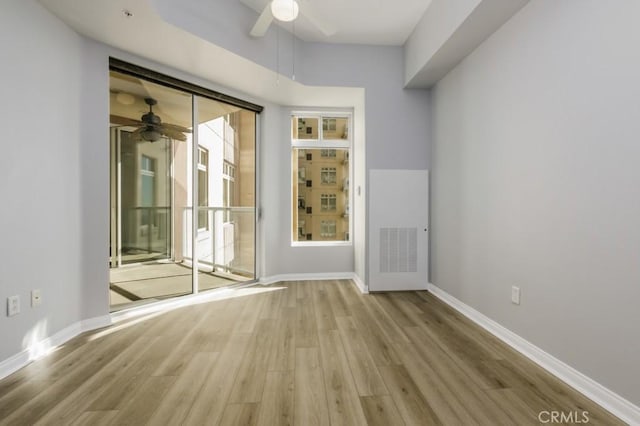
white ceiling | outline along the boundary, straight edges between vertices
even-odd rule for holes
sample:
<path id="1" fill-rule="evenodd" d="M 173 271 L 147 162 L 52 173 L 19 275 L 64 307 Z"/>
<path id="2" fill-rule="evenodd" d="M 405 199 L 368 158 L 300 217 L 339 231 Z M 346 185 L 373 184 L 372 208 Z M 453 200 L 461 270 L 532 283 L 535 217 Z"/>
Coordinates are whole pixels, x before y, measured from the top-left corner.
<path id="1" fill-rule="evenodd" d="M 123 60 L 145 65 L 141 58 L 184 71 L 187 75 L 202 78 L 205 86 L 243 98 L 245 94 L 281 105 L 351 107 L 364 103 L 364 89 L 355 87 L 331 87 L 309 86 L 276 72 L 264 61 L 258 62 L 239 55 L 235 51 L 249 51 L 251 56 L 262 52 L 260 46 L 269 46 L 261 40 L 251 41 L 248 34 L 254 19 L 250 10 L 240 2 L 269 0 L 195 0 L 184 2 L 186 8 L 196 5 L 237 6 L 234 18 L 240 23 L 217 21 L 223 24 L 222 32 L 226 35 L 225 28 L 240 42 L 239 47 L 230 42 L 226 48 L 213 43 L 205 36 L 183 29 L 194 17 L 188 13 L 202 13 L 198 10 L 187 10 L 186 23 L 171 24 L 157 12 L 167 2 L 178 8 L 184 4 L 170 0 L 38 0 L 47 8 L 79 33 L 121 50 L 109 54 Z M 448 42 L 436 50 L 445 52 L 447 61 L 424 57 L 424 65 L 418 67 L 420 72 L 426 70 L 427 77 L 420 75 L 421 81 L 412 81 L 411 88 L 428 88 L 435 82 L 432 68 L 436 65 L 437 77 L 443 75 L 504 22 L 529 0 L 479 0 L 471 14 L 462 16 L 463 25 L 450 25 L 450 31 L 443 31 L 440 24 L 446 17 L 446 12 L 456 1 L 459 5 L 463 0 L 393 0 L 383 4 L 382 0 L 326 0 L 326 6 L 321 11 L 332 16 L 330 22 L 337 27 L 338 33 L 328 39 L 318 34 L 310 39 L 344 43 L 391 44 L 402 44 L 413 31 L 415 26 L 426 13 L 434 16 L 428 27 L 434 30 L 425 37 L 418 37 L 422 42 L 443 39 Z M 134 13 L 133 18 L 126 18 L 122 12 L 126 9 Z M 387 23 L 383 12 L 395 18 Z M 302 26 L 302 17 L 297 25 L 299 35 Z M 246 38 L 238 37 L 239 33 L 246 31 Z M 353 10 L 355 5 L 361 5 L 358 11 Z M 516 2 L 517 7 L 507 7 Z M 317 2 L 321 0 L 297 0 Z M 369 7 L 363 7 L 369 1 Z"/>
<path id="2" fill-rule="evenodd" d="M 261 102 L 265 100 L 282 105 L 347 107 L 360 106 L 364 103 L 364 90 L 360 88 L 307 86 L 283 76 L 279 76 L 273 71 L 196 36 L 164 21 L 155 10 L 152 0 L 38 0 L 46 7 L 79 33 L 121 50 L 112 52 L 120 59 L 146 66 L 140 57 L 184 72 L 215 84 L 204 84 L 214 90 L 222 90 L 229 95 L 244 98 L 248 95 L 258 98 L 246 100 Z M 136 12 L 133 19 L 123 18 L 122 9 L 130 9 Z M 129 57 L 122 52 L 130 52 L 133 56 Z M 224 67 L 214 65 L 224 63 Z"/>
<path id="3" fill-rule="evenodd" d="M 304 41 L 335 43 L 367 44 L 374 45 L 403 45 L 430 4 L 432 0 L 297 0 L 304 9 L 304 3 L 309 3 L 318 17 L 331 24 L 337 31 L 334 35 L 327 37 L 320 32 L 301 14 L 295 22 L 295 34 Z M 257 12 L 256 17 L 271 0 L 238 0 Z M 291 31 L 292 23 L 281 23 L 282 27 Z"/>

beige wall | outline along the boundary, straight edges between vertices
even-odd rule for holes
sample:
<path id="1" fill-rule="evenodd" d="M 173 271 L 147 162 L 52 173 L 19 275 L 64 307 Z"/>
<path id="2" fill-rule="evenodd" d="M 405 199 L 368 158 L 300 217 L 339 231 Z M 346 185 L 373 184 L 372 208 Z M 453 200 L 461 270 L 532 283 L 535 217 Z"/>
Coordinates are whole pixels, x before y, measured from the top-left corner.
<path id="1" fill-rule="evenodd" d="M 255 147 L 255 140 L 256 124 L 255 113 L 248 111 L 241 111 L 237 113 L 238 120 L 237 133 L 239 148 L 239 154 L 238 167 L 236 175 L 236 194 L 235 199 L 240 207 L 253 207 L 255 204 L 255 170 L 256 166 Z"/>

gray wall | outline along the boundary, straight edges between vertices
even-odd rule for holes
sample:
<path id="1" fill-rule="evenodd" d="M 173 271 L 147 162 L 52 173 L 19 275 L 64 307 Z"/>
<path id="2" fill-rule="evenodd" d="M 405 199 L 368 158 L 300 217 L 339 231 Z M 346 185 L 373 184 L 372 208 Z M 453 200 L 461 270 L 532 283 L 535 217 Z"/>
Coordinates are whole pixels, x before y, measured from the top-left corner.
<path id="1" fill-rule="evenodd" d="M 82 318 L 85 319 L 107 314 L 109 309 L 109 272 L 106 260 L 109 256 L 109 234 L 110 230 L 109 203 L 109 136 L 108 129 L 109 95 L 108 55 L 104 46 L 82 37 L 83 45 L 81 60 L 81 76 L 78 83 L 82 108 L 80 126 L 81 142 L 79 150 L 81 218 L 75 231 L 80 239 L 81 249 L 80 265 L 81 269 L 81 308 Z"/>
<path id="2" fill-rule="evenodd" d="M 640 1 L 538 0 L 531 2 L 436 85 L 433 95 L 432 282 L 459 299 L 632 402 L 640 404 L 640 335 L 637 327 L 640 322 L 640 185 L 640 119 L 640 25 Z M 510 286 L 522 288 L 522 305 L 510 304 Z"/>
<path id="3" fill-rule="evenodd" d="M 81 59 L 84 46 L 81 38 L 32 0 L 11 0 L 3 2 L 0 18 L 0 37 L 2 96 L 0 107 L 0 127 L 3 133 L 2 154 L 0 158 L 0 196 L 3 202 L 0 211 L 0 259 L 0 299 L 2 310 L 0 317 L 0 361 L 21 351 L 29 345 L 74 323 L 82 318 L 83 274 L 83 251 L 87 236 L 78 231 L 78 224 L 83 221 L 82 204 L 84 165 L 80 158 L 81 147 L 86 141 L 81 136 L 82 98 L 83 65 Z M 22 314 L 10 318 L 6 316 L 6 297 L 17 294 L 21 296 Z M 42 289 L 43 304 L 36 308 L 30 308 L 30 289 Z"/>

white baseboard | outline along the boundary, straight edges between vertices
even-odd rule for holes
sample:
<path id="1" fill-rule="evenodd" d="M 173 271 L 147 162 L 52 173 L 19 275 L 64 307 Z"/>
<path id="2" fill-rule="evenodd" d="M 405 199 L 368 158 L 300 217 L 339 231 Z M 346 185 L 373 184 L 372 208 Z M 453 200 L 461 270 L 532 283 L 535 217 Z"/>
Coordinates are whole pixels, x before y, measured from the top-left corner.
<path id="1" fill-rule="evenodd" d="M 0 363 L 0 380 L 10 375 L 25 366 L 30 362 L 29 357 L 29 351 L 25 350 L 1 362 Z"/>
<path id="2" fill-rule="evenodd" d="M 42 357 L 48 354 L 55 348 L 65 343 L 71 339 L 82 333 L 100 328 L 105 327 L 111 324 L 111 318 L 109 314 L 104 316 L 93 318 L 76 322 L 54 334 L 37 342 L 15 355 L 5 360 L 0 362 L 0 379 L 4 378 L 24 367 L 33 361 Z"/>
<path id="3" fill-rule="evenodd" d="M 358 288 L 363 294 L 368 294 L 369 292 L 367 285 L 362 280 L 359 275 L 358 276 L 355 272 L 352 277 L 353 278 L 351 278 Z"/>
<path id="4" fill-rule="evenodd" d="M 259 283 L 265 285 L 271 284 L 279 282 L 300 281 L 334 280 L 351 279 L 353 278 L 353 272 L 336 272 L 334 273 L 312 273 L 290 274 L 284 274 L 264 277 L 259 280 Z"/>
<path id="5" fill-rule="evenodd" d="M 106 327 L 112 324 L 111 315 L 104 315 L 106 316 L 97 317 L 80 321 L 81 328 L 79 334 L 101 328 Z"/>
<path id="6" fill-rule="evenodd" d="M 589 398 L 613 414 L 631 425 L 640 425 L 640 408 L 624 398 L 534 345 L 473 308 L 457 299 L 433 284 L 428 284 L 428 290 L 441 300 L 498 338 L 585 396 Z"/>
<path id="7" fill-rule="evenodd" d="M 259 281 L 260 284 L 265 285 L 273 284 L 278 282 L 299 281 L 337 280 L 352 280 L 363 294 L 368 294 L 368 289 L 364 283 L 357 274 L 350 272 L 336 272 L 334 273 L 314 273 L 292 274 L 284 274 L 261 278 Z"/>

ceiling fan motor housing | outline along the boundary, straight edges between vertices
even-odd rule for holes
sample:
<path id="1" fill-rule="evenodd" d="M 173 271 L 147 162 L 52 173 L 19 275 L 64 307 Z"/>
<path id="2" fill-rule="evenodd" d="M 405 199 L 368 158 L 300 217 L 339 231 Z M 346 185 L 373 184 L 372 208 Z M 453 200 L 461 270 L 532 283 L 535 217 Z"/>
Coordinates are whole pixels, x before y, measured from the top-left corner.
<path id="1" fill-rule="evenodd" d="M 141 117 L 141 121 L 149 125 L 159 125 L 161 124 L 161 120 L 159 116 L 155 115 L 154 113 L 150 111 Z"/>
<path id="2" fill-rule="evenodd" d="M 160 129 L 161 122 L 161 118 L 153 113 L 152 107 L 158 103 L 155 99 L 148 97 L 150 98 L 145 98 L 145 102 L 149 107 L 149 112 L 144 114 L 141 118 L 141 121 L 147 125 L 145 127 L 140 134 L 144 141 L 154 142 L 160 139 L 162 135 L 161 128 Z"/>
<path id="3" fill-rule="evenodd" d="M 150 142 L 154 142 L 160 139 L 162 135 L 159 129 L 154 125 L 148 125 L 140 132 L 140 136 L 141 136 L 143 140 Z"/>

